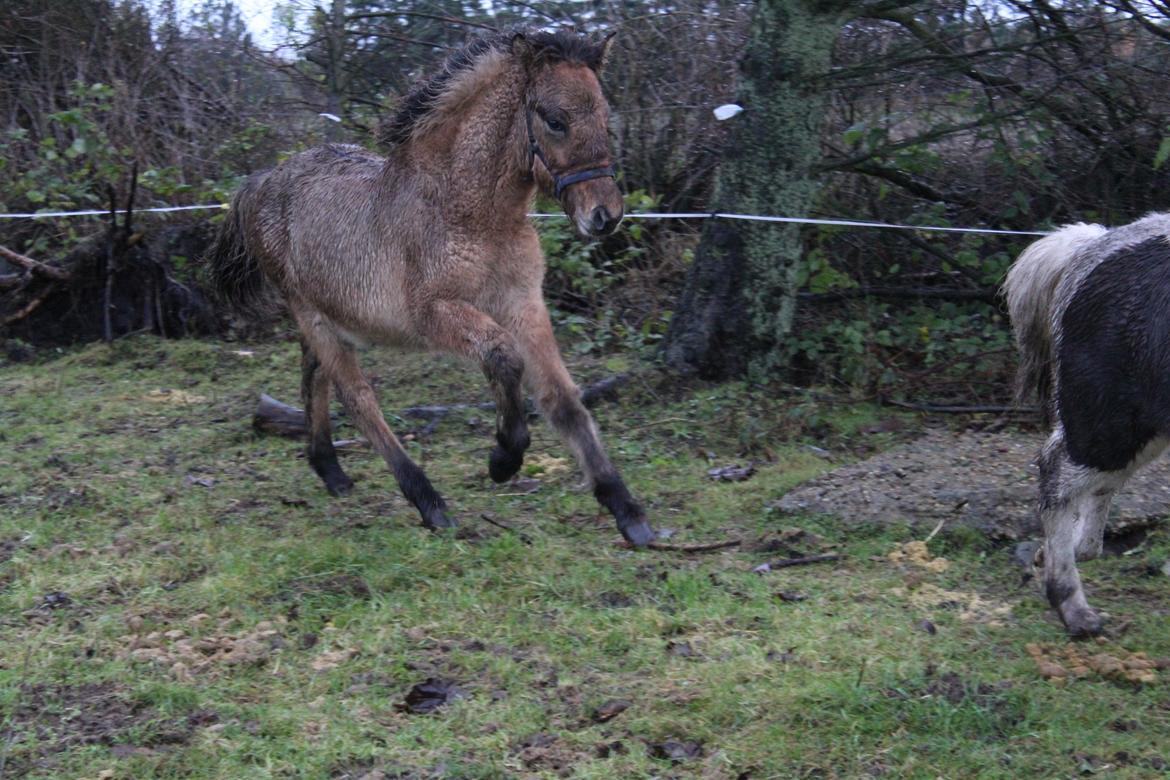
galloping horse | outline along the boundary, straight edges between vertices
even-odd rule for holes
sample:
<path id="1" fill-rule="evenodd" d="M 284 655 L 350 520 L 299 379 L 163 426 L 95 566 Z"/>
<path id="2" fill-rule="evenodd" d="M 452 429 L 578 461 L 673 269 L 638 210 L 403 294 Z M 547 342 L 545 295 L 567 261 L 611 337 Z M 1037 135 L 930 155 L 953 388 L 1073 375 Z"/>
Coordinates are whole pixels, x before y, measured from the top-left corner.
<path id="1" fill-rule="evenodd" d="M 329 403 L 331 385 L 360 431 L 390 466 L 400 488 L 430 529 L 454 526 L 444 501 L 387 426 L 370 383 L 360 370 L 355 348 L 366 343 L 448 352 L 478 361 L 491 386 L 497 406 L 496 445 L 489 456 L 489 475 L 500 483 L 517 474 L 530 441 L 521 384 L 529 385 L 542 411 L 575 455 L 598 501 L 612 513 L 623 536 L 637 547 L 652 542 L 653 530 L 604 450 L 595 425 L 563 363 L 542 296 L 544 261 L 537 234 L 526 215 L 537 189 L 557 199 L 582 236 L 599 237 L 613 232 L 624 214 L 608 146 L 608 107 L 598 80 L 610 43 L 563 32 L 513 32 L 476 38 L 446 59 L 440 71 L 410 92 L 394 115 L 378 129 L 386 158 L 353 146 L 329 145 L 298 154 L 272 170 L 253 175 L 240 187 L 209 256 L 212 279 L 225 300 L 242 312 L 262 304 L 270 288 L 279 294 L 300 328 L 303 360 L 302 394 L 309 425 L 308 460 L 331 494 L 345 494 L 354 484 L 340 466 L 332 442 Z"/>
<path id="2" fill-rule="evenodd" d="M 1101 555 L 1104 529 L 1112 496 L 1138 468 L 1160 455 L 1170 443 L 1170 215 L 1155 214 L 1114 230 L 1086 223 L 1067 226 L 1029 246 L 1011 268 L 1004 287 L 1021 357 L 1020 390 L 1035 390 L 1053 430 L 1040 455 L 1040 515 L 1046 539 L 1041 551 L 1047 597 L 1073 636 L 1101 633 L 1102 619 L 1086 600 L 1076 563 Z"/>

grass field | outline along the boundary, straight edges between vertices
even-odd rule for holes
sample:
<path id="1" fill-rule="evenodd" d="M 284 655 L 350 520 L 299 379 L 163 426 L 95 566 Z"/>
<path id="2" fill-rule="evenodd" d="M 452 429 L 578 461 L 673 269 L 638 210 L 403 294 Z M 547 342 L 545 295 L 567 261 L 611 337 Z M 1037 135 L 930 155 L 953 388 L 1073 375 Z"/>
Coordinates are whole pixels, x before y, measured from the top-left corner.
<path id="1" fill-rule="evenodd" d="M 486 474 L 492 413 L 451 413 L 427 436 L 410 436 L 422 423 L 389 414 L 415 404 L 486 400 L 480 372 L 449 360 L 375 352 L 365 357 L 390 420 L 463 523 L 457 535 L 424 532 L 378 458 L 361 448 L 342 456 L 358 487 L 345 499 L 328 498 L 292 440 L 254 435 L 249 420 L 259 391 L 296 403 L 299 351 L 294 342 L 254 345 L 162 341 L 140 337 L 0 369 L 0 778 L 66 778 L 682 778 L 1144 778 L 1164 776 L 1170 763 L 1170 671 L 1143 685 L 1091 673 L 1062 685 L 1044 679 L 1026 645 L 1065 646 L 1062 630 L 1005 548 L 947 529 L 929 544 L 930 561 L 891 560 L 889 553 L 917 537 L 907 528 L 854 528 L 830 518 L 778 516 L 767 505 L 799 482 L 843 462 L 892 444 L 918 423 L 906 417 L 900 434 L 883 433 L 888 411 L 860 404 L 833 406 L 802 396 L 682 383 L 648 370 L 595 412 L 616 462 L 673 544 L 743 540 L 738 547 L 699 553 L 624 550 L 554 436 L 538 422 L 523 482 L 496 487 Z M 1100 651 L 1170 655 L 1170 584 L 1160 572 L 1170 541 L 1161 530 L 1132 555 L 1083 565 L 1093 602 L 1108 612 L 1115 634 Z M 827 552 L 844 553 L 843 560 L 755 574 L 752 567 L 775 558 Z M 707 469 L 755 460 L 757 473 L 744 482 L 716 483 Z M 632 367 L 622 358 L 574 366 L 582 382 Z"/>

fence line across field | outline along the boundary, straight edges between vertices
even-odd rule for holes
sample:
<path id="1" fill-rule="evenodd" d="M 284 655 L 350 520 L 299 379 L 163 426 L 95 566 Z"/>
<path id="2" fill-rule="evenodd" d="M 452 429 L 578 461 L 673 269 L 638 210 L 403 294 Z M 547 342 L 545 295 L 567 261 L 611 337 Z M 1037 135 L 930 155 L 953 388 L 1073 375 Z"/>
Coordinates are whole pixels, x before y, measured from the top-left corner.
<path id="1" fill-rule="evenodd" d="M 757 215 L 719 212 L 645 212 L 625 214 L 627 219 L 724 219 L 773 223 L 804 224 L 881 229 L 891 229 L 928 232 L 1036 236 L 1050 235 L 1050 231 L 1027 231 L 962 227 L 914 225 L 842 219 Z M 110 214 L 109 210 L 81 210 L 48 212 L 0 214 L 0 219 L 35 219 L 80 216 L 104 216 Z M 135 213 L 160 213 L 229 208 L 229 203 L 182 206 L 156 207 L 135 209 Z M 564 214 L 536 212 L 528 216 L 536 218 L 567 218 Z M 117 212 L 125 214 L 125 209 Z"/>

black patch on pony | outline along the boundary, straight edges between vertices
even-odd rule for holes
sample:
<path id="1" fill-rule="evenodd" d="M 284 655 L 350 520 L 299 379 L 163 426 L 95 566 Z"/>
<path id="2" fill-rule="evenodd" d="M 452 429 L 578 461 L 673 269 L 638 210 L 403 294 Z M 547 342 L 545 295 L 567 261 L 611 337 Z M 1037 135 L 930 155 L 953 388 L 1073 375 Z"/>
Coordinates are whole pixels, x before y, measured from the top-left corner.
<path id="1" fill-rule="evenodd" d="M 481 57 L 492 51 L 509 51 L 513 40 L 520 35 L 532 46 L 535 58 L 534 64 L 550 64 L 565 62 L 585 65 L 598 73 L 603 64 L 605 52 L 605 44 L 574 33 L 563 31 L 550 32 L 514 29 L 484 35 L 473 38 L 446 58 L 438 72 L 414 87 L 403 99 L 393 116 L 383 121 L 376 130 L 376 141 L 388 148 L 407 143 L 418 121 L 430 113 L 456 76 L 473 68 Z"/>
<path id="2" fill-rule="evenodd" d="M 1155 237 L 1118 251 L 1100 263 L 1081 283 L 1061 316 L 1061 336 L 1057 358 L 1059 412 L 1071 461 L 1103 471 L 1123 470 L 1152 439 L 1170 430 L 1170 243 L 1165 237 Z"/>

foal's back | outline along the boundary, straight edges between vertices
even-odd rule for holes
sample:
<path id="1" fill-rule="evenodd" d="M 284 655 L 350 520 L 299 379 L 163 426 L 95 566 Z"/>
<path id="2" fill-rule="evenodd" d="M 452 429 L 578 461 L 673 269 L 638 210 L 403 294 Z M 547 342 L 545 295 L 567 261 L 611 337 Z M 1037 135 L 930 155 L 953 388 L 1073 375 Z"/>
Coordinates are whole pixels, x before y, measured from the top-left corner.
<path id="1" fill-rule="evenodd" d="M 291 306 L 313 309 L 338 326 L 364 339 L 409 345 L 415 341 L 408 327 L 407 299 L 420 277 L 418 265 L 423 255 L 423 235 L 441 232 L 434 212 L 424 220 L 419 188 L 408 176 L 398 175 L 386 159 L 354 145 L 326 145 L 295 155 L 277 167 L 248 180 L 253 230 L 247 235 L 248 247 L 259 260 L 266 277 L 277 287 Z"/>

